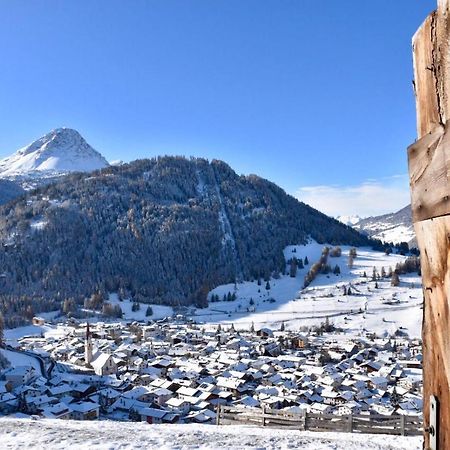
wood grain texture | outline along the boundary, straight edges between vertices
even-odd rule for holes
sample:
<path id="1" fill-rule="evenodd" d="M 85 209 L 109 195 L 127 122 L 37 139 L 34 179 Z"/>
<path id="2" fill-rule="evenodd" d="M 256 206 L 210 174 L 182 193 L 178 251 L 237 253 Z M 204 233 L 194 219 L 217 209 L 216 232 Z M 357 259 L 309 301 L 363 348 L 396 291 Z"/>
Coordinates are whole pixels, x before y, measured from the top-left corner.
<path id="1" fill-rule="evenodd" d="M 439 101 L 436 88 L 436 78 L 434 68 L 434 53 L 433 49 L 436 41 L 436 33 L 435 29 L 436 21 L 436 13 L 432 13 L 421 26 L 413 37 L 414 78 L 414 83 L 416 102 L 417 126 L 417 132 L 419 138 L 427 134 L 441 124 Z"/>
<path id="2" fill-rule="evenodd" d="M 450 0 L 438 0 L 438 13 L 442 15 L 447 14 L 450 9 Z"/>
<path id="3" fill-rule="evenodd" d="M 443 125 L 450 120 L 450 43 L 449 39 L 450 31 L 450 10 L 449 6 L 450 0 L 443 0 L 438 2 L 438 10 L 429 15 L 413 37 L 414 82 L 416 101 L 417 121 L 418 139 L 431 132 L 439 125 Z"/>
<path id="4" fill-rule="evenodd" d="M 424 381 L 424 428 L 429 426 L 430 395 L 436 396 L 440 404 L 438 444 L 440 450 L 450 449 L 450 278 L 450 190 L 449 182 L 450 172 L 450 63 L 450 0 L 438 0 L 438 9 L 427 18 L 413 38 L 413 48 L 418 140 L 408 148 L 408 156 L 413 217 L 418 244 L 421 252 L 421 260 L 424 297 L 423 326 L 422 330 Z M 428 449 L 430 444 L 429 433 L 424 433 L 424 448 Z"/>
<path id="5" fill-rule="evenodd" d="M 425 299 L 424 303 L 422 336 L 423 340 L 424 394 L 424 428 L 429 426 L 429 395 L 435 395 L 438 399 L 441 406 L 439 418 L 439 449 L 450 449 L 450 308 L 449 300 L 450 284 L 450 216 L 446 216 L 419 222 L 414 225 L 421 253 L 422 276 Z M 429 436 L 425 433 L 425 450 L 429 445 Z"/>
<path id="6" fill-rule="evenodd" d="M 448 214 L 450 214 L 450 185 L 449 181 L 450 173 L 450 130 L 446 127 L 439 126 L 431 133 L 427 134 L 413 144 L 408 149 L 408 159 L 410 179 L 411 195 L 411 205 L 414 222 Z"/>

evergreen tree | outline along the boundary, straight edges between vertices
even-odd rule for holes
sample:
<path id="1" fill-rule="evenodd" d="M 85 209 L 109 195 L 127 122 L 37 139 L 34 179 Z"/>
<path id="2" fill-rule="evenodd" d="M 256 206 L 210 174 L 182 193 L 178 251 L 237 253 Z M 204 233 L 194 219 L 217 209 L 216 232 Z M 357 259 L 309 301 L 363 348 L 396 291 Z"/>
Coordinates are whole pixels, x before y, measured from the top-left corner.
<path id="1" fill-rule="evenodd" d="M 391 278 L 391 286 L 395 287 L 400 285 L 400 280 L 399 275 L 395 272 L 394 272 Z"/>
<path id="2" fill-rule="evenodd" d="M 153 315 L 153 310 L 151 306 L 148 306 L 146 310 L 146 317 L 154 316 Z"/>
<path id="3" fill-rule="evenodd" d="M 295 278 L 297 273 L 297 260 L 295 257 L 291 259 L 290 268 L 290 277 Z"/>
<path id="4" fill-rule="evenodd" d="M 397 393 L 396 386 L 394 386 L 393 390 L 390 396 L 390 402 L 393 407 L 397 407 L 399 405 L 401 398 L 399 394 Z"/>
<path id="5" fill-rule="evenodd" d="M 377 277 L 377 270 L 375 266 L 373 267 L 372 280 L 372 281 L 376 281 Z"/>
<path id="6" fill-rule="evenodd" d="M 270 290 L 271 288 L 269 280 L 268 282 L 267 280 L 265 288 L 266 290 Z"/>
<path id="7" fill-rule="evenodd" d="M 309 264 L 309 260 L 307 256 L 304 258 L 304 264 L 305 266 Z"/>
<path id="8" fill-rule="evenodd" d="M 133 422 L 139 422 L 141 417 L 137 411 L 136 409 L 132 408 L 129 411 L 129 420 Z"/>
<path id="9" fill-rule="evenodd" d="M 118 304 L 114 306 L 113 311 L 113 317 L 117 318 L 121 318 L 123 317 L 123 313 L 121 308 Z"/>
<path id="10" fill-rule="evenodd" d="M 138 302 L 133 302 L 132 307 L 132 311 L 135 312 L 140 310 L 140 303 Z"/>

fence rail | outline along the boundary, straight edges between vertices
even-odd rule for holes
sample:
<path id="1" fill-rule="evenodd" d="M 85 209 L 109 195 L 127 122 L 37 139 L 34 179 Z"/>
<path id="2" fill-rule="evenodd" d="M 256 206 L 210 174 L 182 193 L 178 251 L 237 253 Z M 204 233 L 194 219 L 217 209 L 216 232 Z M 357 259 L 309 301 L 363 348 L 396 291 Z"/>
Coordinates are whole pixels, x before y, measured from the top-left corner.
<path id="1" fill-rule="evenodd" d="M 262 408 L 249 408 L 218 405 L 216 425 L 228 425 L 238 423 L 248 425 L 315 431 L 346 432 L 356 433 L 387 434 L 409 436 L 422 434 L 422 417 L 416 416 L 394 415 L 390 416 L 380 415 L 346 415 L 303 413 L 295 413 L 278 410 L 273 410 Z"/>

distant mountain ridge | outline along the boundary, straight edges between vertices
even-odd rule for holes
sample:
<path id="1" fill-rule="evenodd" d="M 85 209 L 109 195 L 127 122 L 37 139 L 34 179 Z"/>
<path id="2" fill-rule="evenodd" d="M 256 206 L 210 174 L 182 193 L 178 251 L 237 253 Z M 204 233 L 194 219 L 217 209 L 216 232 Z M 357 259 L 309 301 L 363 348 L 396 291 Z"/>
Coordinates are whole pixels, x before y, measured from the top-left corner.
<path id="1" fill-rule="evenodd" d="M 336 219 L 337 220 L 349 226 L 353 226 L 363 219 L 358 215 L 339 215 L 341 216 L 337 216 Z"/>
<path id="2" fill-rule="evenodd" d="M 103 168 L 109 165 L 105 158 L 90 146 L 77 131 L 69 128 L 58 128 L 48 133 L 25 147 L 20 149 L 10 156 L 0 160 L 0 177 L 12 177 L 20 175 L 32 175 L 36 176 L 47 173 L 58 174 L 72 172 L 76 171 L 87 172 Z"/>
<path id="3" fill-rule="evenodd" d="M 392 243 L 396 244 L 402 242 L 406 242 L 411 246 L 416 247 L 415 233 L 412 220 L 411 206 L 409 205 L 396 212 L 379 216 L 361 219 L 352 226 L 356 229 L 374 239 L 377 239 L 387 243 Z"/>
<path id="4" fill-rule="evenodd" d="M 0 208 L 0 264 L 3 276 L 0 280 L 0 307 L 5 311 L 10 324 L 16 323 L 32 313 L 58 308 L 65 299 L 81 304 L 94 293 L 118 292 L 139 301 L 173 305 L 205 304 L 207 292 L 215 286 L 241 279 L 267 278 L 285 270 L 284 248 L 288 245 L 305 243 L 311 237 L 320 243 L 358 245 L 371 245 L 369 238 L 289 196 L 278 186 L 255 175 L 239 176 L 224 162 L 176 157 L 161 157 L 110 167 L 89 173 L 69 174 L 34 190 Z"/>

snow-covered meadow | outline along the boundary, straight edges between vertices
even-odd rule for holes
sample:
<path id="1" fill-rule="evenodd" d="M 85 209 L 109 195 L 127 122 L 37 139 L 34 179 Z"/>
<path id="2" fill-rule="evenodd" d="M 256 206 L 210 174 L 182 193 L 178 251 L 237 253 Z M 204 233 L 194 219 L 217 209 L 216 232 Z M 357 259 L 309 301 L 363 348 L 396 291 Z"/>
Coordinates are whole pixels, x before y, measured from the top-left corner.
<path id="1" fill-rule="evenodd" d="M 253 322 L 255 327 L 265 326 L 278 330 L 283 322 L 287 329 L 297 329 L 319 324 L 327 319 L 345 330 L 347 334 L 359 334 L 365 330 L 376 333 L 381 336 L 390 335 L 401 327 L 412 337 L 421 337 L 422 301 L 421 278 L 416 274 L 400 275 L 400 286 L 392 287 L 388 277 L 377 281 L 377 289 L 371 279 L 374 267 L 380 274 L 383 266 L 387 273 L 390 268 L 395 269 L 396 264 L 405 261 L 404 256 L 373 251 L 368 248 L 358 248 L 352 267 L 348 265 L 350 247 L 342 246 L 342 257 L 329 257 L 328 261 L 331 266 L 339 265 L 342 274 L 319 275 L 307 288 L 303 290 L 304 278 L 313 263 L 319 260 L 324 246 L 315 242 L 304 245 L 289 246 L 285 250 L 285 258 L 308 258 L 310 264 L 298 270 L 295 279 L 286 274 L 270 281 L 270 290 L 266 289 L 266 284 L 263 280 L 259 286 L 257 281 L 223 285 L 211 291 L 210 295 L 217 294 L 221 300 L 228 292 L 236 294 L 236 301 L 222 301 L 210 303 L 208 308 L 196 310 L 191 318 L 201 322 L 229 324 L 233 323 L 236 328 L 249 328 Z M 343 295 L 343 286 L 350 287 L 354 295 Z"/>
<path id="2" fill-rule="evenodd" d="M 414 437 L 336 433 L 319 433 L 239 426 L 187 425 L 150 425 L 143 423 L 117 422 L 106 421 L 98 422 L 50 420 L 10 419 L 0 419 L 1 432 L 1 447 L 7 449 L 71 449 L 75 450 L 88 449 L 94 450 L 143 449 L 227 449 L 231 450 L 246 449 L 272 450 L 279 449 L 324 450 L 418 450 L 422 448 L 422 437 Z"/>
<path id="3" fill-rule="evenodd" d="M 109 295 L 109 303 L 114 304 L 112 305 L 118 304 L 122 310 L 123 316 L 123 320 L 132 320 L 139 321 L 156 320 L 171 316 L 173 315 L 173 311 L 172 307 L 168 306 L 151 304 L 152 305 L 142 304 L 140 305 L 140 309 L 136 311 L 132 311 L 133 303 L 130 299 L 124 299 L 123 301 L 119 301 L 118 295 L 114 293 Z M 152 316 L 146 316 L 147 306 L 150 306 L 152 310 Z"/>

